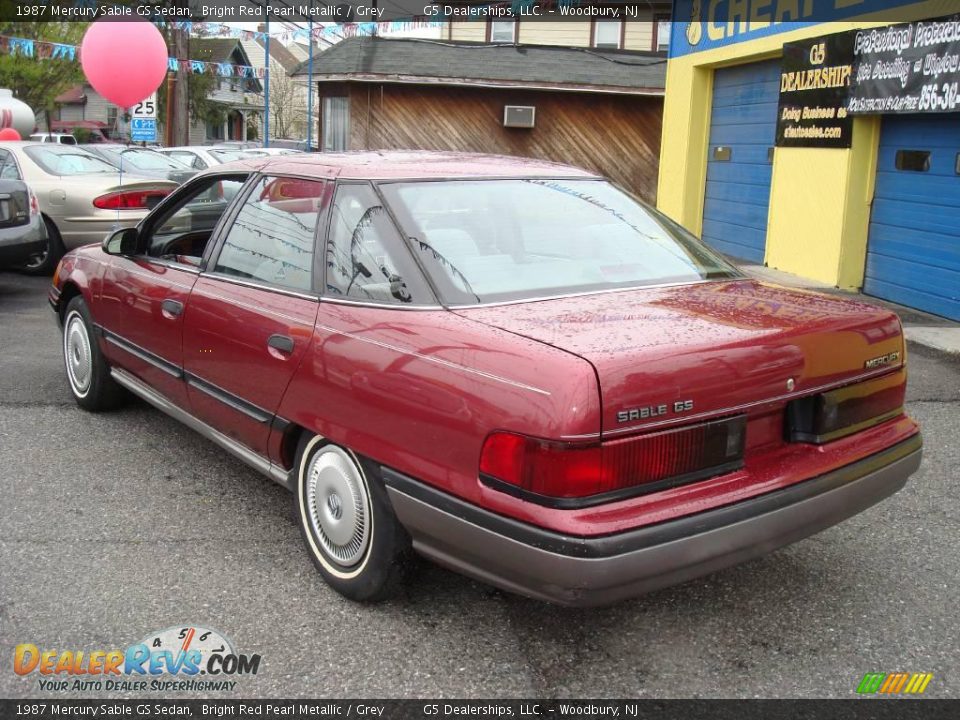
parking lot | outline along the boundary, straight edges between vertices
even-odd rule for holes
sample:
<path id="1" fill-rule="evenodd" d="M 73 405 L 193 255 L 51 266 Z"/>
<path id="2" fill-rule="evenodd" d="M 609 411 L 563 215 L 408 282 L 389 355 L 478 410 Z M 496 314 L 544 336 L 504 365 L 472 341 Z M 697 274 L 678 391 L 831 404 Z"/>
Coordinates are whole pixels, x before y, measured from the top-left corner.
<path id="1" fill-rule="evenodd" d="M 139 401 L 114 414 L 93 415 L 76 408 L 63 377 L 58 332 L 45 298 L 48 279 L 0 273 L 0 669 L 0 697 L 41 697 L 35 675 L 21 679 L 10 670 L 13 647 L 22 642 L 55 649 L 120 649 L 159 629 L 190 624 L 215 628 L 232 640 L 237 651 L 262 655 L 259 674 L 240 679 L 233 697 L 851 697 L 865 672 L 932 672 L 927 697 L 960 697 L 957 603 L 960 452 L 960 361 L 911 345 L 909 411 L 924 427 L 925 463 L 902 493 L 837 527 L 754 562 L 609 608 L 579 610 L 559 608 L 505 594 L 427 564 L 401 599 L 372 607 L 349 602 L 326 587 L 302 549 L 287 493 L 179 424 Z"/>

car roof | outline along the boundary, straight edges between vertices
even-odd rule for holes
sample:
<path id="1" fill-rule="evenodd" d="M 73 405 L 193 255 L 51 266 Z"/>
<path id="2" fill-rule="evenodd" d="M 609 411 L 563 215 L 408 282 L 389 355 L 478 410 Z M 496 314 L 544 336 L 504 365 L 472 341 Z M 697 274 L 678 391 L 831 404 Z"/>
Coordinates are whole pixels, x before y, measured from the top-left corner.
<path id="1" fill-rule="evenodd" d="M 236 167 L 288 174 L 307 175 L 327 178 L 385 180 L 392 179 L 420 179 L 490 177 L 572 177 L 595 178 L 599 175 L 573 166 L 522 157 L 452 152 L 404 151 L 377 151 L 373 152 L 328 153 L 306 153 L 253 158 L 219 166 L 218 171 Z"/>

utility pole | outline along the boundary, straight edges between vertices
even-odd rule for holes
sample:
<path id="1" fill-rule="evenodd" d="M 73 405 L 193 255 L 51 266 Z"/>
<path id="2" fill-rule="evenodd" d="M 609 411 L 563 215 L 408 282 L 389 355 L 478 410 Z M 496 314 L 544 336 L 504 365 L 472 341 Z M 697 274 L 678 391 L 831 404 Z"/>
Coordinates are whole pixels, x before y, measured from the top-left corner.
<path id="1" fill-rule="evenodd" d="M 178 62 L 177 78 L 174 85 L 175 111 L 173 118 L 175 129 L 172 139 L 175 145 L 189 145 L 190 114 L 189 101 L 189 77 L 192 70 L 189 66 L 188 36 L 186 31 L 183 27 L 175 26 L 173 31 L 175 56 Z"/>
<path id="2" fill-rule="evenodd" d="M 174 146 L 174 132 L 172 123 L 173 113 L 173 108 L 175 101 L 174 87 L 176 83 L 176 74 L 172 71 L 168 70 L 166 81 L 166 108 L 164 124 L 165 133 L 164 144 L 168 147 Z"/>
<path id="3" fill-rule="evenodd" d="M 265 26 L 266 37 L 265 40 L 265 51 L 266 55 L 265 64 L 265 92 L 264 107 L 265 111 L 264 130 L 263 147 L 268 149 L 270 136 L 269 126 L 270 112 L 270 101 L 269 103 L 270 91 L 269 85 L 270 79 L 270 22 L 268 13 Z"/>
<path id="4" fill-rule="evenodd" d="M 308 81 L 307 136 L 307 152 L 312 152 L 313 99 L 313 21 L 312 14 L 308 20 Z"/>

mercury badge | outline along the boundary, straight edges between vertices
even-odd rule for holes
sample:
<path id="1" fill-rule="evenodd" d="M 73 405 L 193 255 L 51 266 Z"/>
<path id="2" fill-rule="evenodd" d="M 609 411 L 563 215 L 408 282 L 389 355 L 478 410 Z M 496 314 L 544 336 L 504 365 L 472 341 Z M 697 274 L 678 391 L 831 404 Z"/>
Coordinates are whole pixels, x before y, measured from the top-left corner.
<path id="1" fill-rule="evenodd" d="M 863 366 L 867 369 L 872 369 L 893 364 L 899 361 L 900 357 L 900 351 L 895 351 L 890 353 L 866 360 Z"/>
<path id="2" fill-rule="evenodd" d="M 674 414 L 688 412 L 693 409 L 693 400 L 678 400 L 671 403 L 631 408 L 620 410 L 617 414 L 617 422 L 622 423 L 659 417 L 674 413 Z"/>

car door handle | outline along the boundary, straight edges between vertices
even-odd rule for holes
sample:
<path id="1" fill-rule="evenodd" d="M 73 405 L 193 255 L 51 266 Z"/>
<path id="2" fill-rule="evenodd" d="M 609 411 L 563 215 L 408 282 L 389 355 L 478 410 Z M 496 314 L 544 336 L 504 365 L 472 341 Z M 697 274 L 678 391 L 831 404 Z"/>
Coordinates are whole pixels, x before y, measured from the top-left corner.
<path id="1" fill-rule="evenodd" d="M 267 343 L 269 347 L 285 354 L 291 354 L 294 349 L 294 341 L 291 337 L 277 334 L 275 334 L 270 336 Z"/>
<path id="2" fill-rule="evenodd" d="M 179 301 L 171 299 L 164 299 L 161 304 L 161 311 L 164 316 L 169 319 L 175 319 L 181 315 L 184 309 L 183 303 Z"/>

